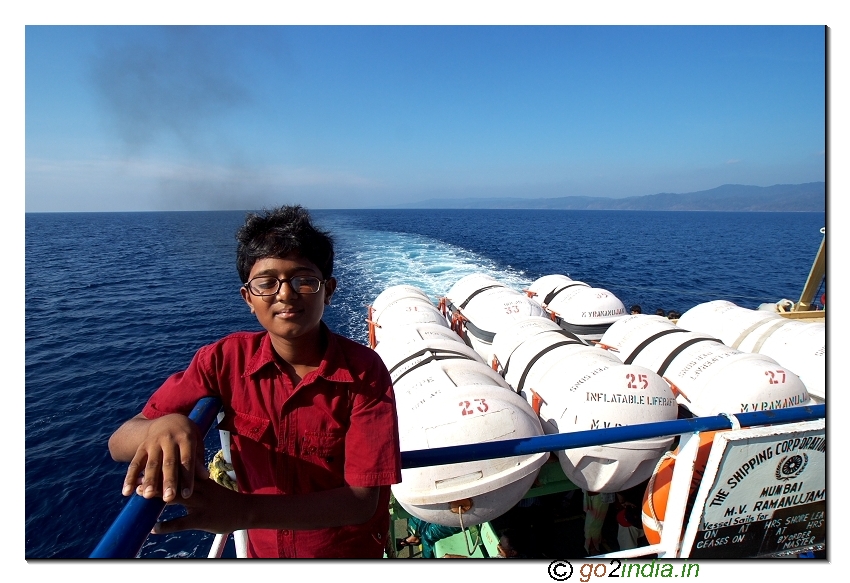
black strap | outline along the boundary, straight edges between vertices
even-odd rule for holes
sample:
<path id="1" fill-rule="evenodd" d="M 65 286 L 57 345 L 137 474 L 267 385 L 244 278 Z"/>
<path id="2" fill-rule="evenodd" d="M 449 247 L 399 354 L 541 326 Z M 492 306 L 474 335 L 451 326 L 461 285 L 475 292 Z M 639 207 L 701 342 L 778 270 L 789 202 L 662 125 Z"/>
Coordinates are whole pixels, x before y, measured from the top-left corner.
<path id="1" fill-rule="evenodd" d="M 505 287 L 501 284 L 496 284 L 487 286 L 480 288 L 473 293 L 468 297 L 466 299 L 459 307 L 459 309 L 463 309 L 467 306 L 471 299 L 486 290 L 498 287 Z"/>
<path id="2" fill-rule="evenodd" d="M 468 331 L 472 333 L 475 337 L 485 342 L 492 344 L 495 334 L 494 332 L 487 331 L 477 327 L 471 321 L 467 320 L 464 323 L 464 325 Z"/>
<path id="3" fill-rule="evenodd" d="M 685 342 L 671 352 L 659 368 L 657 374 L 662 377 L 673 360 L 686 348 L 696 343 L 704 341 L 715 342 L 721 342 L 718 339 L 710 337 L 700 337 L 698 338 L 693 338 Z"/>
<path id="4" fill-rule="evenodd" d="M 574 344 L 580 344 L 585 345 L 585 343 L 578 340 L 565 340 L 551 345 L 540 351 L 534 358 L 530 360 L 522 374 L 516 388 L 517 393 L 521 392 L 524 386 L 524 383 L 534 364 L 543 356 L 556 348 L 567 345 Z"/>
<path id="5" fill-rule="evenodd" d="M 461 352 L 444 349 L 429 347 L 427 347 L 409 355 L 390 369 L 388 372 L 391 374 L 401 366 L 414 359 L 427 353 L 443 353 L 463 356 L 465 358 L 469 358 L 469 356 Z"/>
<path id="6" fill-rule="evenodd" d="M 680 328 L 669 328 L 650 336 L 637 346 L 631 354 L 623 360 L 623 364 L 631 364 L 641 351 L 645 349 L 650 344 L 660 337 L 673 333 L 687 332 L 687 330 Z"/>
<path id="7" fill-rule="evenodd" d="M 463 317 L 462 325 L 477 338 L 478 338 L 486 342 L 492 343 L 495 333 L 483 330 L 474 325 L 467 319 Z M 447 301 L 447 308 L 453 319 L 456 312 L 460 312 L 459 308 L 457 307 L 449 301 Z M 470 342 L 467 337 L 462 334 L 460 330 L 456 330 L 466 345 L 472 347 Z"/>
<path id="8" fill-rule="evenodd" d="M 559 316 L 556 321 L 563 329 L 574 333 L 577 335 L 591 336 L 592 335 L 603 335 L 613 323 L 587 325 L 571 324 Z"/>
<path id="9" fill-rule="evenodd" d="M 402 365 L 419 356 L 421 356 L 428 352 L 432 352 L 433 354 L 412 366 L 400 374 L 397 378 L 393 379 L 393 384 L 398 383 L 399 380 L 412 371 L 433 361 L 453 359 L 463 359 L 475 361 L 466 354 L 461 352 L 446 350 L 432 349 L 428 348 L 418 352 L 410 356 L 394 366 L 390 373 L 391 374 Z"/>
<path id="10" fill-rule="evenodd" d="M 542 302 L 542 304 L 547 305 L 560 293 L 565 290 L 571 287 L 578 285 L 587 285 L 583 282 L 572 282 L 556 290 L 550 291 L 545 297 Z"/>
<path id="11" fill-rule="evenodd" d="M 585 344 L 582 340 L 570 332 L 562 329 L 555 330 L 553 329 L 543 331 L 534 337 L 542 334 L 551 332 L 558 334 Z M 501 371 L 501 375 L 506 378 L 508 371 L 509 367 L 512 356 L 516 351 L 522 344 L 521 342 L 511 353 L 506 361 L 504 366 Z M 530 340 L 531 338 L 527 339 Z"/>

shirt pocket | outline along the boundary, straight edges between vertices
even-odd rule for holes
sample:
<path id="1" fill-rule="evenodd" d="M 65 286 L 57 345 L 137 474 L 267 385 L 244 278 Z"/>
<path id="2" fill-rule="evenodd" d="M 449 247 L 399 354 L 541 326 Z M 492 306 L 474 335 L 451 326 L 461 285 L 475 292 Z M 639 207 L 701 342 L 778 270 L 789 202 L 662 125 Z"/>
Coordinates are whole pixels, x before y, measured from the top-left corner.
<path id="1" fill-rule="evenodd" d="M 302 437 L 301 444 L 301 457 L 306 460 L 330 470 L 343 468 L 345 440 L 343 432 L 306 431 Z"/>
<path id="2" fill-rule="evenodd" d="M 267 434 L 272 421 L 268 419 L 233 410 L 233 412 L 227 412 L 224 418 L 219 425 L 219 429 L 227 431 L 255 442 L 266 442 Z"/>

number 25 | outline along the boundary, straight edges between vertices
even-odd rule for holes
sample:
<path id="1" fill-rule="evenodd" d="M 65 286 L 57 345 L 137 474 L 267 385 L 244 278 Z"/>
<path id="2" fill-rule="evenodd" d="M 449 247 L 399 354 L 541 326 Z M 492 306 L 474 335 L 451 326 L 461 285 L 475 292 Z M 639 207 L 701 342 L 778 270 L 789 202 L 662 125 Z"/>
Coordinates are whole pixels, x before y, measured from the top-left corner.
<path id="1" fill-rule="evenodd" d="M 640 374 L 636 375 L 632 373 L 627 373 L 625 377 L 629 380 L 627 385 L 629 389 L 637 389 L 646 390 L 649 384 L 648 381 L 648 376 L 645 374 Z M 643 386 L 638 386 L 638 383 L 642 385 Z"/>

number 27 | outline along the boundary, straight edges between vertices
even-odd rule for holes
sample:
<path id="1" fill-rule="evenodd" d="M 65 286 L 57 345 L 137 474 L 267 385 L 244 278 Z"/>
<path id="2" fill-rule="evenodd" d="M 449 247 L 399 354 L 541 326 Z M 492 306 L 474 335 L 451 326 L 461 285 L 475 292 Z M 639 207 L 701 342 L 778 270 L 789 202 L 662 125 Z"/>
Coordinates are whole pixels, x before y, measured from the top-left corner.
<path id="1" fill-rule="evenodd" d="M 765 375 L 769 376 L 769 384 L 780 384 L 785 383 L 785 370 L 780 370 L 772 371 L 774 370 L 765 371 Z"/>

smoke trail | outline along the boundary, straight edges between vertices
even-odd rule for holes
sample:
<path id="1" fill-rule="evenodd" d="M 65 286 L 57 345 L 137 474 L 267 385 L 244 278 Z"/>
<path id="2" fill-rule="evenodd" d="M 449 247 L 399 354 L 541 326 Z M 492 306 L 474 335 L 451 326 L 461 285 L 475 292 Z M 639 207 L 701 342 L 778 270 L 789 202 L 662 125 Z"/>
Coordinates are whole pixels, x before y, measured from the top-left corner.
<path id="1" fill-rule="evenodd" d="M 292 87 L 303 72 L 292 57 L 287 27 L 241 27 L 168 26 L 162 27 L 110 27 L 103 29 L 101 46 L 91 63 L 91 79 L 102 104 L 102 112 L 124 148 L 126 174 L 117 175 L 117 189 L 138 179 L 152 185 L 152 205 L 159 210 L 193 210 L 246 209 L 307 199 L 316 207 L 347 207 L 354 199 L 367 204 L 377 184 L 373 179 L 331 167 L 298 165 L 289 160 L 257 158 L 243 147 L 238 124 L 265 124 L 264 110 L 273 108 L 278 115 L 276 95 L 261 95 L 269 80 L 285 80 L 284 87 Z"/>
<path id="2" fill-rule="evenodd" d="M 238 122 L 237 116 L 251 115 L 260 100 L 256 92 L 261 85 L 259 75 L 288 75 L 294 68 L 284 30 L 276 27 L 233 27 L 166 26 L 162 27 L 111 27 L 103 29 L 100 48 L 90 64 L 91 81 L 100 100 L 104 117 L 124 148 L 125 163 L 151 155 L 157 157 L 148 163 L 158 186 L 156 206 L 165 209 L 185 209 L 254 208 L 257 200 L 275 196 L 275 188 L 264 192 L 262 185 L 275 182 L 267 167 L 258 164 L 244 153 L 229 124 Z"/>
<path id="3" fill-rule="evenodd" d="M 92 78 L 104 105 L 104 109 L 126 145 L 135 150 L 152 141 L 162 133 L 170 133 L 187 145 L 195 145 L 198 132 L 214 120 L 252 103 L 251 92 L 237 69 L 238 65 L 223 48 L 222 35 L 203 27 L 170 27 L 146 28 L 144 36 L 138 35 L 139 29 L 129 29 L 126 40 L 113 43 L 99 52 L 92 64 Z"/>

